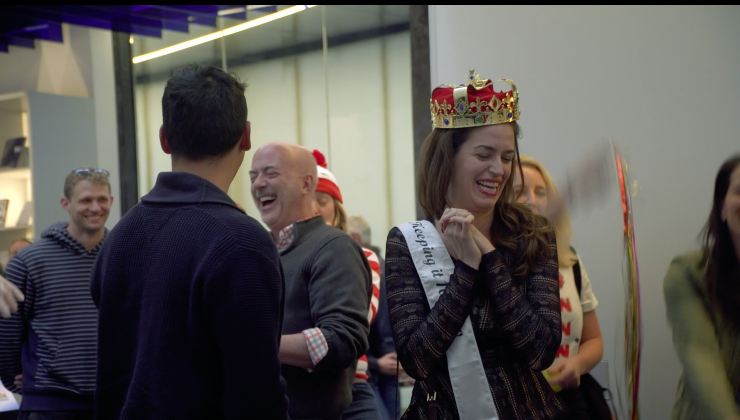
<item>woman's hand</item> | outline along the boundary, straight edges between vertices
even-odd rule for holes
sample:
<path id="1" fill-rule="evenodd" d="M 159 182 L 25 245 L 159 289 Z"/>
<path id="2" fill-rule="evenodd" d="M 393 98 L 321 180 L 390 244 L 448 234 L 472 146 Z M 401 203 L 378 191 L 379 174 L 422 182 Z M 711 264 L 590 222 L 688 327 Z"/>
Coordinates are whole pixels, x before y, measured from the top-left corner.
<path id="1" fill-rule="evenodd" d="M 474 217 L 467 210 L 461 209 L 447 208 L 439 221 L 442 239 L 449 253 L 454 257 L 477 270 L 479 268 L 482 254 L 475 241 L 471 230 Z"/>
<path id="2" fill-rule="evenodd" d="M 609 141 L 600 144 L 586 154 L 579 157 L 577 161 L 569 163 L 565 182 L 557 184 L 561 197 L 554 196 L 548 199 L 547 210 L 542 214 L 553 222 L 557 221 L 566 207 L 571 211 L 578 207 L 586 209 L 607 195 L 616 184 L 614 177 L 615 171 L 614 150 L 613 146 Z"/>
<path id="3" fill-rule="evenodd" d="M 556 384 L 564 388 L 577 388 L 580 384 L 580 378 L 582 374 L 580 364 L 575 360 L 571 358 L 563 358 L 556 365 L 547 370 L 549 377 L 548 382 L 552 384 Z"/>
<path id="4" fill-rule="evenodd" d="M 485 235 L 482 234 L 478 228 L 471 224 L 470 229 L 474 240 L 480 251 L 482 255 L 484 255 L 495 250 L 495 248 Z"/>

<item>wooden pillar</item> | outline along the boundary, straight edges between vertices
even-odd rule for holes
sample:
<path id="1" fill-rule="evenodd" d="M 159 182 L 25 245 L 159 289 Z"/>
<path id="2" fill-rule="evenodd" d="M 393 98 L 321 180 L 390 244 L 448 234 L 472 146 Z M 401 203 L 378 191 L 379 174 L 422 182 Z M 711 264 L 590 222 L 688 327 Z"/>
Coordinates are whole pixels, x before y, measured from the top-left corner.
<path id="1" fill-rule="evenodd" d="M 112 36 L 114 60 L 115 85 L 117 118 L 120 189 L 120 197 L 117 197 L 121 207 L 121 218 L 139 201 L 138 185 L 137 154 L 135 112 L 135 102 L 133 84 L 132 52 L 128 33 L 112 31 Z"/>
<path id="2" fill-rule="evenodd" d="M 431 89 L 430 56 L 428 5 L 410 5 L 410 12 L 411 66 L 412 72 L 412 91 L 414 151 L 415 176 L 418 171 L 418 164 L 422 144 L 425 138 L 430 134 L 432 129 L 429 104 Z M 416 205 L 417 219 L 423 218 L 423 212 L 417 201 Z"/>

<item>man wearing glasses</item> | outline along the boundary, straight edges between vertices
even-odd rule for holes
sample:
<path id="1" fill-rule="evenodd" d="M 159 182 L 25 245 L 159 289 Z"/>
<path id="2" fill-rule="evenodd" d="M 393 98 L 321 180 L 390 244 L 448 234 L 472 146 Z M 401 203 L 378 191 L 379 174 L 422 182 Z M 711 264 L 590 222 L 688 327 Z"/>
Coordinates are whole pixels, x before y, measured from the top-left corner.
<path id="1" fill-rule="evenodd" d="M 0 377 L 6 389 L 23 395 L 19 419 L 49 420 L 60 419 L 92 419 L 96 366 L 96 339 L 97 311 L 90 293 L 90 278 L 92 269 L 107 233 L 105 226 L 113 200 L 107 170 L 84 167 L 73 171 L 66 177 L 61 205 L 69 214 L 69 220 L 52 225 L 42 233 L 41 240 L 23 249 L 9 262 L 6 271 L 7 279 L 25 293 L 25 301 L 18 303 L 18 311 L 8 319 L 0 319 Z M 23 373 L 21 390 L 14 383 L 18 373 Z"/>

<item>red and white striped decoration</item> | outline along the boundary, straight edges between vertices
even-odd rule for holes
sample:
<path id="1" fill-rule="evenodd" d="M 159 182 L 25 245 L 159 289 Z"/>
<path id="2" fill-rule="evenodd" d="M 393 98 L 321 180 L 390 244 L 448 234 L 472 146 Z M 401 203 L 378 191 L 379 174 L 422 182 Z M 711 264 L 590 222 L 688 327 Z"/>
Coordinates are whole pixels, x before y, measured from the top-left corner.
<path id="1" fill-rule="evenodd" d="M 380 283 L 381 279 L 379 259 L 375 253 L 369 249 L 363 248 L 364 253 L 370 265 L 372 276 L 372 294 L 369 306 L 368 317 L 369 323 L 372 323 L 376 317 L 379 303 L 380 293 Z M 359 378 L 368 379 L 368 360 L 366 355 L 362 355 L 358 360 L 355 376 Z"/>

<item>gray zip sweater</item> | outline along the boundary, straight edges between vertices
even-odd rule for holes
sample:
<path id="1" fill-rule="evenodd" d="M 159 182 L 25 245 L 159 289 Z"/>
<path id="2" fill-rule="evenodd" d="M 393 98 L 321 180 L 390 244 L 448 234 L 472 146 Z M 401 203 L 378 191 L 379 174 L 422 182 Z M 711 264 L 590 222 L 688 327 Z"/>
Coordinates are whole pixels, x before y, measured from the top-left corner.
<path id="1" fill-rule="evenodd" d="M 282 374 L 287 383 L 291 419 L 337 419 L 352 401 L 352 385 L 357 359 L 367 351 L 369 327 L 367 318 L 368 306 L 372 289 L 370 268 L 361 248 L 352 238 L 335 228 L 326 225 L 320 216 L 305 221 L 296 223 L 293 244 L 281 253 L 281 261 L 285 276 L 286 296 L 283 334 L 295 334 L 311 328 L 320 328 L 328 344 L 328 353 L 311 372 L 299 367 L 283 365 Z"/>

